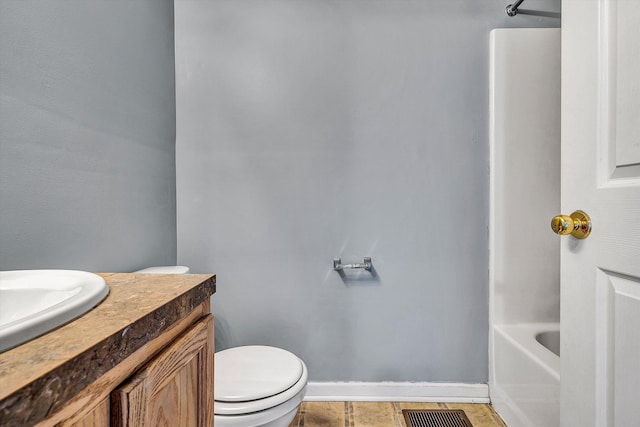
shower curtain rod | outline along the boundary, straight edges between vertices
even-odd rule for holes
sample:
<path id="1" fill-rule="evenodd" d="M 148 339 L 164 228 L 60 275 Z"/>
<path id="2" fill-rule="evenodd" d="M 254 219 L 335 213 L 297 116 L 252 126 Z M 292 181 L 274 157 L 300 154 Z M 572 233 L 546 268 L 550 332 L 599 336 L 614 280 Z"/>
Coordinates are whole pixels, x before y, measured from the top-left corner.
<path id="1" fill-rule="evenodd" d="M 517 15 L 518 13 L 518 8 L 520 5 L 524 0 L 517 0 L 515 3 L 507 5 L 505 11 L 507 15 L 512 17 Z"/>
<path id="2" fill-rule="evenodd" d="M 506 14 L 511 17 L 518 15 L 516 14 L 532 15 L 549 17 L 556 18 L 560 18 L 561 14 L 557 12 L 551 12 L 539 11 L 531 10 L 519 9 L 519 7 L 525 0 L 517 0 L 512 4 L 507 5 L 505 9 Z"/>

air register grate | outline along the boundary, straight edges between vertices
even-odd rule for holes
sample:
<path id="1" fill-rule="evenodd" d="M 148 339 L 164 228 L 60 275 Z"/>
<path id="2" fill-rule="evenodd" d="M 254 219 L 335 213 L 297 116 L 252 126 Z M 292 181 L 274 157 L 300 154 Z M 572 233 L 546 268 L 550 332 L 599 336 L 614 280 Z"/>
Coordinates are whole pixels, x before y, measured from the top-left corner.
<path id="1" fill-rule="evenodd" d="M 402 411 L 404 416 L 407 427 L 473 427 L 463 410 L 405 410 Z"/>

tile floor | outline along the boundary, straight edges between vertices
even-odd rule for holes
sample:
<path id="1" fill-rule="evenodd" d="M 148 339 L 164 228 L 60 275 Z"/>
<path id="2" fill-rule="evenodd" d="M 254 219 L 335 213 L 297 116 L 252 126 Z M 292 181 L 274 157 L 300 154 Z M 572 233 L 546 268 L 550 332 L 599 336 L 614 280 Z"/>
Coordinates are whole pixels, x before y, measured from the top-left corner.
<path id="1" fill-rule="evenodd" d="M 406 427 L 401 409 L 463 409 L 474 427 L 507 427 L 489 404 L 438 403 L 390 402 L 303 402 L 289 427 Z"/>

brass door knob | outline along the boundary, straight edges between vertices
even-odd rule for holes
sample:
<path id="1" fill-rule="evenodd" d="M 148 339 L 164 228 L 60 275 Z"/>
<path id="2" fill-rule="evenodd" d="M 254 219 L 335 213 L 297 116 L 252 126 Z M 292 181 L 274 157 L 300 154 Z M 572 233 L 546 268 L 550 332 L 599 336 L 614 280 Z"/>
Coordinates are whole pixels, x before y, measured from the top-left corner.
<path id="1" fill-rule="evenodd" d="M 563 235 L 570 234 L 576 238 L 583 239 L 589 236 L 592 229 L 592 225 L 590 217 L 584 211 L 577 210 L 569 216 L 565 215 L 556 215 L 551 221 L 551 228 L 556 234 Z"/>

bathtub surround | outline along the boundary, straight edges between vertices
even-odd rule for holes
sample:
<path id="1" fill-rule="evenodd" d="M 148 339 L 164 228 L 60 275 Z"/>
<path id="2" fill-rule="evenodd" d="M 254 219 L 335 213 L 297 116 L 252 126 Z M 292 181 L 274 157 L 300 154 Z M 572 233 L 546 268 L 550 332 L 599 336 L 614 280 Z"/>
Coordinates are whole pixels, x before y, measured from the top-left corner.
<path id="1" fill-rule="evenodd" d="M 0 269 L 65 268 L 93 271 L 132 271 L 144 266 L 175 263 L 176 252 L 175 203 L 175 122 L 173 12 L 173 1 L 0 0 Z"/>
<path id="2" fill-rule="evenodd" d="M 491 28 L 506 26 L 558 26 L 559 20 L 525 16 L 516 20 L 506 16 L 501 1 L 280 1 L 177 1 L 176 6 L 177 179 L 178 262 L 192 267 L 193 272 L 216 271 L 220 284 L 213 305 L 218 349 L 247 344 L 271 345 L 291 350 L 307 362 L 310 374 L 309 397 L 315 388 L 352 387 L 359 396 L 374 394 L 357 389 L 359 384 L 400 383 L 436 398 L 449 392 L 436 390 L 438 384 L 483 386 L 486 400 L 488 312 L 488 36 Z M 332 259 L 341 258 L 345 263 L 358 262 L 371 255 L 375 272 L 349 271 L 342 277 L 333 270 Z M 553 9 L 557 3 L 530 1 L 529 8 Z"/>
<path id="3" fill-rule="evenodd" d="M 551 427 L 559 425 L 560 358 L 535 339 L 539 332 L 559 331 L 560 311 L 560 241 L 549 228 L 550 219 L 560 211 L 560 56 L 560 29 L 499 29 L 491 32 L 491 134 L 490 144 L 491 160 L 490 201 L 490 300 L 489 389 L 493 405 L 510 427 Z"/>

